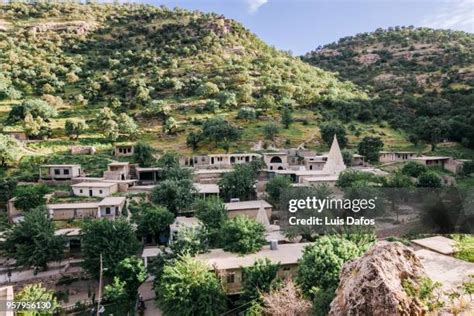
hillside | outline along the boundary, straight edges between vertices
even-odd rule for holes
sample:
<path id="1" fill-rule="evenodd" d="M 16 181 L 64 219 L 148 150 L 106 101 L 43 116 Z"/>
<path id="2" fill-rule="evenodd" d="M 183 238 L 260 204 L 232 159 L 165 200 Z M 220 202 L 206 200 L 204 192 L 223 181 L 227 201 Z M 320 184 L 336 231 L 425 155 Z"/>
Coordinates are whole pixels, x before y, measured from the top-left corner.
<path id="1" fill-rule="evenodd" d="M 64 137 L 64 124 L 68 118 L 83 118 L 89 124 L 91 136 L 97 136 L 92 122 L 99 109 L 110 107 L 115 114 L 126 113 L 138 122 L 142 131 L 142 139 L 156 142 L 160 137 L 177 148 L 184 146 L 186 135 L 202 117 L 204 105 L 213 99 L 218 103 L 208 116 L 219 114 L 226 116 L 244 106 L 250 106 L 271 117 L 282 106 L 301 108 L 324 101 L 362 99 L 367 97 L 353 83 L 340 81 L 331 73 L 312 67 L 298 59 L 268 46 L 237 22 L 218 15 L 159 7 L 136 5 L 13 4 L 0 6 L 0 96 L 3 100 L 0 112 L 5 119 L 12 106 L 30 98 L 43 98 L 58 111 L 58 116 L 49 119 L 53 138 Z M 11 118 L 4 130 L 22 130 L 22 121 Z"/>
<path id="2" fill-rule="evenodd" d="M 372 33 L 365 33 L 343 38 L 336 43 L 325 45 L 305 55 L 302 59 L 320 68 L 338 73 L 341 80 L 349 80 L 367 89 L 376 103 L 381 104 L 388 113 L 387 120 L 395 127 L 401 127 L 411 132 L 413 141 L 420 139 L 428 142 L 449 139 L 461 142 L 467 146 L 474 147 L 474 35 L 464 32 L 407 27 L 396 27 L 385 30 L 379 29 Z"/>

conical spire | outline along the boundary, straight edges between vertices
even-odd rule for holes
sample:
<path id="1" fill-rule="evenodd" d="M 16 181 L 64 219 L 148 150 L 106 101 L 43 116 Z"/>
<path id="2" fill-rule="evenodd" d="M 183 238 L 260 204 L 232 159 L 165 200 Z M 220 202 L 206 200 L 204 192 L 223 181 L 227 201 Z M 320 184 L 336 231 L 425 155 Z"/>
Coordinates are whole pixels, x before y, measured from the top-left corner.
<path id="1" fill-rule="evenodd" d="M 267 231 L 270 229 L 270 223 L 267 214 L 262 204 L 259 209 L 256 217 L 256 221 L 260 223 L 264 226 Z"/>
<path id="2" fill-rule="evenodd" d="M 328 154 L 327 161 L 323 168 L 322 172 L 325 174 L 334 175 L 339 175 L 339 173 L 346 169 L 336 135 L 335 133 L 333 140 L 330 150 Z"/>

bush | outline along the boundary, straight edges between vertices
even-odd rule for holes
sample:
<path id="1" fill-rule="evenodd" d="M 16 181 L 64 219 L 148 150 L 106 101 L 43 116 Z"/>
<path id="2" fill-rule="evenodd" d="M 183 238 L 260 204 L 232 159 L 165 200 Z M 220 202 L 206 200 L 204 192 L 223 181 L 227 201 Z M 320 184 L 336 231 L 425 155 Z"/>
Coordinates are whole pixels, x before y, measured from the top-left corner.
<path id="1" fill-rule="evenodd" d="M 222 229 L 222 241 L 224 246 L 224 250 L 244 254 L 256 252 L 260 250 L 262 246 L 266 243 L 265 238 L 265 227 L 255 220 L 243 215 L 239 215 L 234 218 L 225 222 Z"/>
<path id="2" fill-rule="evenodd" d="M 418 177 L 417 187 L 421 187 L 437 188 L 441 187 L 441 178 L 435 173 L 431 171 L 427 171 L 423 173 Z"/>
<path id="3" fill-rule="evenodd" d="M 254 108 L 248 107 L 243 107 L 238 111 L 237 118 L 240 119 L 248 121 L 255 120 L 257 116 L 256 117 L 256 112 Z"/>
<path id="4" fill-rule="evenodd" d="M 429 170 L 428 169 L 425 165 L 420 164 L 413 161 L 409 161 L 404 165 L 402 169 L 402 173 L 408 176 L 414 177 L 418 177 L 419 176 L 423 173 Z"/>

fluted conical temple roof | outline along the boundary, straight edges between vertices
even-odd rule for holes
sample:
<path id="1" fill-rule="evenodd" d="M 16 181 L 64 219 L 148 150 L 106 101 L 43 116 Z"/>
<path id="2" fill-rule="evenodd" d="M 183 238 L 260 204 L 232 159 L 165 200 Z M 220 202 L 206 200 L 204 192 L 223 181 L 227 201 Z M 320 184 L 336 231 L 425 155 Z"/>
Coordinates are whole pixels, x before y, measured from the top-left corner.
<path id="1" fill-rule="evenodd" d="M 266 212 L 264 206 L 263 208 L 263 204 L 259 209 L 257 214 L 256 221 L 260 223 L 264 226 L 267 231 L 270 229 L 270 223 Z"/>
<path id="2" fill-rule="evenodd" d="M 333 141 L 330 150 L 328 154 L 327 161 L 323 168 L 322 172 L 325 174 L 333 175 L 337 175 L 346 169 L 336 135 L 334 135 Z"/>

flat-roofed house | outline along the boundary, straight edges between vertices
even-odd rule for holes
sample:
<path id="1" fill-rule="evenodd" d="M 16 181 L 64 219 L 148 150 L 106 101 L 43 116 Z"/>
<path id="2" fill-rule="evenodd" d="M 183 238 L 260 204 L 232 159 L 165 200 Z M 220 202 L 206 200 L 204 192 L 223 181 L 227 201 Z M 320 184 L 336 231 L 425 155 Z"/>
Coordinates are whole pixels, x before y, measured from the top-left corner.
<path id="1" fill-rule="evenodd" d="M 69 181 L 76 177 L 80 177 L 82 172 L 81 170 L 81 166 L 76 164 L 50 164 L 46 165 L 40 165 L 40 179 L 48 181 Z"/>
<path id="2" fill-rule="evenodd" d="M 445 169 L 456 174 L 461 173 L 463 169 L 464 163 L 469 162 L 472 160 L 464 159 L 450 159 L 447 164 L 444 165 Z"/>
<path id="3" fill-rule="evenodd" d="M 70 255 L 68 256 L 79 254 L 81 253 L 81 229 L 79 228 L 66 228 L 62 229 L 59 229 L 55 231 L 55 235 L 58 236 L 63 236 L 63 237 L 65 241 L 65 251 L 66 255 Z"/>
<path id="4" fill-rule="evenodd" d="M 240 164 L 249 163 L 252 161 L 257 160 L 261 158 L 261 154 L 251 153 L 245 153 L 241 154 L 219 154 L 209 155 L 209 166 L 216 168 L 229 168 L 236 164 Z"/>
<path id="5" fill-rule="evenodd" d="M 177 237 L 180 231 L 187 228 L 192 229 L 200 229 L 201 225 L 201 223 L 197 217 L 196 217 L 177 216 L 174 221 L 170 226 L 170 232 L 169 243 L 172 243 Z"/>
<path id="6" fill-rule="evenodd" d="M 154 167 L 150 167 L 144 168 L 140 167 L 136 167 L 136 172 L 138 183 L 144 185 L 150 185 L 157 184 L 162 178 L 162 168 Z"/>
<path id="7" fill-rule="evenodd" d="M 46 205 L 49 212 L 50 216 L 53 220 L 67 220 L 72 219 L 95 218 L 98 216 L 98 202 L 76 202 L 74 203 L 68 203 L 50 204 Z"/>
<path id="8" fill-rule="evenodd" d="M 311 243 L 302 243 L 280 244 L 272 241 L 271 246 L 264 246 L 260 251 L 251 254 L 243 255 L 236 253 L 227 252 L 222 249 L 212 249 L 210 252 L 202 254 L 196 256 L 196 259 L 206 264 L 210 270 L 215 270 L 221 279 L 227 294 L 239 294 L 242 290 L 242 268 L 250 267 L 258 260 L 268 258 L 273 264 L 279 264 L 279 269 L 276 275 L 283 279 L 296 276 L 298 268 L 298 260 L 302 257 L 304 248 Z"/>
<path id="9" fill-rule="evenodd" d="M 231 169 L 199 169 L 194 171 L 194 181 L 198 183 L 207 184 L 217 184 L 221 177 L 226 173 L 232 171 Z"/>
<path id="10" fill-rule="evenodd" d="M 216 184 L 210 184 L 194 183 L 194 186 L 196 190 L 196 194 L 199 196 L 204 198 L 212 196 L 219 196 L 219 194 L 220 190 L 218 185 Z"/>
<path id="11" fill-rule="evenodd" d="M 121 216 L 123 208 L 125 207 L 126 202 L 126 198 L 124 197 L 107 197 L 98 203 L 98 214 L 100 218 L 109 218 L 114 219 L 117 217 Z"/>
<path id="12" fill-rule="evenodd" d="M 428 167 L 435 166 L 439 166 L 444 168 L 446 164 L 450 163 L 448 162 L 452 159 L 451 157 L 439 156 L 423 156 L 419 157 L 414 157 L 409 160 L 411 160 Z"/>
<path id="13" fill-rule="evenodd" d="M 239 215 L 245 215 L 251 218 L 256 219 L 260 208 L 264 209 L 269 219 L 271 218 L 272 210 L 272 205 L 264 200 L 254 200 L 250 201 L 245 201 L 225 203 L 226 210 L 227 208 L 229 218 L 233 218 Z"/>
<path id="14" fill-rule="evenodd" d="M 364 166 L 365 164 L 365 156 L 358 154 L 353 154 L 352 159 L 351 165 L 354 166 Z"/>
<path id="15" fill-rule="evenodd" d="M 379 162 L 386 163 L 390 162 L 405 161 L 409 160 L 415 157 L 416 157 L 416 152 L 408 151 L 380 151 L 379 154 Z"/>
<path id="16" fill-rule="evenodd" d="M 327 155 L 321 155 L 317 156 L 308 156 L 303 158 L 304 164 L 306 170 L 322 170 L 328 159 Z"/>
<path id="17" fill-rule="evenodd" d="M 285 152 L 276 152 L 272 153 L 264 153 L 263 155 L 263 159 L 269 171 L 270 170 L 284 170 L 288 169 L 288 154 Z"/>
<path id="18" fill-rule="evenodd" d="M 114 148 L 114 155 L 118 157 L 123 157 L 132 156 L 134 153 L 134 145 L 130 144 L 116 144 Z"/>
<path id="19" fill-rule="evenodd" d="M 125 180 L 130 179 L 130 163 L 128 162 L 113 162 L 108 164 L 108 169 L 104 174 L 104 178 L 108 180 Z"/>
<path id="20" fill-rule="evenodd" d="M 78 196 L 101 197 L 106 197 L 118 192 L 118 187 L 117 183 L 107 182 L 83 182 L 71 185 L 74 195 Z"/>

